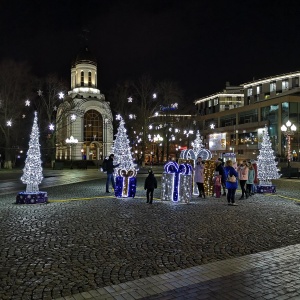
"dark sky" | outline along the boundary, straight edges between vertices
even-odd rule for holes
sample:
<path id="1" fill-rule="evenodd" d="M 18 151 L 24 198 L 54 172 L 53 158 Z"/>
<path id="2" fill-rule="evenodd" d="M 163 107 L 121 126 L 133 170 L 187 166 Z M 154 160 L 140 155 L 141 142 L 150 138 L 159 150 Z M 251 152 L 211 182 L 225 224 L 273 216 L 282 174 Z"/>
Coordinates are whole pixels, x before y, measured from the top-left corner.
<path id="1" fill-rule="evenodd" d="M 34 74 L 42 76 L 54 72 L 69 80 L 71 62 L 82 45 L 81 33 L 84 28 L 89 29 L 88 44 L 98 61 L 98 86 L 105 95 L 118 81 L 129 78 L 136 78 L 146 73 L 151 75 L 156 80 L 168 79 L 177 82 L 184 92 L 186 99 L 191 102 L 197 98 L 217 92 L 223 89 L 227 80 L 234 85 L 265 77 L 299 70 L 300 56 L 299 57 L 300 7 L 299 1 L 256 0 L 250 1 L 240 0 L 236 1 L 166 0 L 86 0 L 79 1 L 55 0 L 0 0 L 0 60 L 7 58 L 28 61 L 33 67 Z"/>

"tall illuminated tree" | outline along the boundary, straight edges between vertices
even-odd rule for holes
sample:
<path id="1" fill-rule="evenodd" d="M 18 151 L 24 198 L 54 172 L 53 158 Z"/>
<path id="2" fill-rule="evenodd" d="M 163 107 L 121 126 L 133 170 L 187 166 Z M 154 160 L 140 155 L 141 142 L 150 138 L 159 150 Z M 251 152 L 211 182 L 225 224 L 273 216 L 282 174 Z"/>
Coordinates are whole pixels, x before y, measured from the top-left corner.
<path id="1" fill-rule="evenodd" d="M 134 169 L 134 165 L 131 150 L 130 143 L 128 138 L 127 131 L 125 127 L 125 123 L 122 117 L 119 116 L 120 122 L 112 149 L 114 154 L 114 164 L 119 164 L 118 168 L 116 169 L 123 169 L 127 170 Z"/>
<path id="2" fill-rule="evenodd" d="M 23 175 L 21 178 L 22 182 L 27 185 L 26 188 L 26 192 L 38 192 L 39 190 L 38 185 L 42 182 L 43 178 L 42 169 L 42 165 L 40 149 L 39 138 L 39 130 L 37 122 L 38 120 L 37 116 L 37 112 L 35 112 L 35 115 L 31 135 L 30 134 L 29 148 L 25 162 L 25 166 L 23 170 Z"/>
<path id="3" fill-rule="evenodd" d="M 266 125 L 263 134 L 261 146 L 260 153 L 258 156 L 257 167 L 257 177 L 260 181 L 260 185 L 272 185 L 272 179 L 277 179 L 281 176 L 278 172 L 277 163 L 275 160 L 274 152 L 271 146 L 272 146 L 268 132 L 268 128 Z"/>

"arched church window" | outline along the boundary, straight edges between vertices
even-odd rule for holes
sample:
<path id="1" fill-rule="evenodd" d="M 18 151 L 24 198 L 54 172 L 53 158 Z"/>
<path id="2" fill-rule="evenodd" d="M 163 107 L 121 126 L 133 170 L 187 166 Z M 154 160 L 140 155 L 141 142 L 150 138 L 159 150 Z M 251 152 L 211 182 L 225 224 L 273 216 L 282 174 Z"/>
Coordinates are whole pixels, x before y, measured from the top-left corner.
<path id="1" fill-rule="evenodd" d="M 88 75 L 88 86 L 91 87 L 92 85 L 92 74 L 89 70 Z"/>
<path id="2" fill-rule="evenodd" d="M 90 142 L 95 141 L 102 142 L 103 140 L 103 121 L 102 116 L 98 111 L 94 110 L 90 110 L 85 113 L 84 118 L 84 141 Z"/>
<path id="3" fill-rule="evenodd" d="M 81 86 L 84 86 L 84 73 L 85 72 L 81 71 Z"/>

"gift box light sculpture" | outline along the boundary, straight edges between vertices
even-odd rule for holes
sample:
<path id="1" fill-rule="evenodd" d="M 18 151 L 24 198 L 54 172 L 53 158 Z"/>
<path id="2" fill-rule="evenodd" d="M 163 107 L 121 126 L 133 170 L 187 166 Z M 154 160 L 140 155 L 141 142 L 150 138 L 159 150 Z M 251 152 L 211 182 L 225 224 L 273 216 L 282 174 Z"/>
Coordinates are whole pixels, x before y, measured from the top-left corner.
<path id="1" fill-rule="evenodd" d="M 196 138 L 192 144 L 193 148 L 194 149 L 190 149 L 184 150 L 180 153 L 180 159 L 185 160 L 193 160 L 193 166 L 195 169 L 195 165 L 198 157 L 202 157 L 203 162 L 204 161 L 209 160 L 212 158 L 212 154 L 210 150 L 204 148 L 202 136 L 201 137 L 200 133 L 197 129 Z M 194 195 L 198 195 L 198 190 L 197 186 L 193 181 L 193 193 Z M 193 178 L 194 176 L 194 171 L 193 173 Z"/>
<path id="2" fill-rule="evenodd" d="M 116 177 L 116 181 L 115 196 L 120 198 L 121 197 L 130 197 L 134 198 L 135 197 L 136 189 L 136 175 L 137 173 L 135 169 L 129 170 L 122 169 L 118 169 L 118 176 Z"/>
<path id="3" fill-rule="evenodd" d="M 192 192 L 192 166 L 188 164 L 182 164 L 178 165 L 177 163 L 172 161 L 165 164 L 164 169 L 164 173 L 162 174 L 161 185 L 162 185 L 161 190 L 161 199 L 164 200 L 176 202 L 182 201 L 187 203 L 190 201 Z"/>

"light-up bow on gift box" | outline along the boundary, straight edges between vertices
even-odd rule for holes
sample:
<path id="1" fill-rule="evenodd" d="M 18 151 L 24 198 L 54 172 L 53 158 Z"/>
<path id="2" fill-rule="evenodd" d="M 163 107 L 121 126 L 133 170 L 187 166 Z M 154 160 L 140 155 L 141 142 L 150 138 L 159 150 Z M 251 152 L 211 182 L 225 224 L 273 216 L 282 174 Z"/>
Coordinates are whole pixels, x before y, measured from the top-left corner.
<path id="1" fill-rule="evenodd" d="M 116 181 L 116 185 L 115 196 L 118 197 L 133 197 L 135 196 L 136 188 L 136 179 L 137 171 L 134 169 L 128 169 L 130 170 L 122 169 L 118 169 Z"/>
<path id="2" fill-rule="evenodd" d="M 164 167 L 165 173 L 169 174 L 173 174 L 173 189 L 172 194 L 173 192 L 172 201 L 177 202 L 179 199 L 179 191 L 180 179 L 180 175 L 191 175 L 192 173 L 192 167 L 188 164 L 181 164 L 179 165 L 175 162 L 171 161 L 171 162 L 166 163 Z"/>

